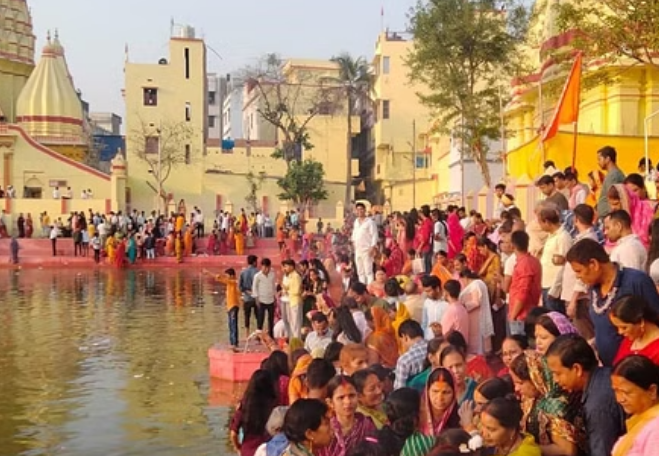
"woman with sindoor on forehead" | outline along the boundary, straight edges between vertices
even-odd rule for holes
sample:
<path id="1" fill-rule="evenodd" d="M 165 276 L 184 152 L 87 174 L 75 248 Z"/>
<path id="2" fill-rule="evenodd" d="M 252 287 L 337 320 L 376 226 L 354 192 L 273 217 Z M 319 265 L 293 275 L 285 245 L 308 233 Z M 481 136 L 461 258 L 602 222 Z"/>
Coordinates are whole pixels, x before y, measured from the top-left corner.
<path id="1" fill-rule="evenodd" d="M 617 441 L 612 452 L 612 456 L 653 456 L 657 454 L 659 442 L 659 367 L 646 357 L 639 355 L 631 355 L 620 362 L 615 366 L 611 378 L 612 385 L 617 400 L 629 416 L 627 423 L 627 433 Z"/>

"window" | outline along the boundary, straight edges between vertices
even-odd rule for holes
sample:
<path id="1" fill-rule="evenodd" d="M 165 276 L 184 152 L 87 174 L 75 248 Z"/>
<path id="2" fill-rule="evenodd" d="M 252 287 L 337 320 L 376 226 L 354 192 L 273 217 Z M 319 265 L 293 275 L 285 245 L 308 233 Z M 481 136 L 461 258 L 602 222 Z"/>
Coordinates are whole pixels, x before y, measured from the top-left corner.
<path id="1" fill-rule="evenodd" d="M 324 116 L 331 115 L 334 113 L 334 105 L 335 104 L 330 101 L 323 101 L 318 104 L 317 109 L 318 111 L 318 115 Z"/>
<path id="2" fill-rule="evenodd" d="M 189 48 L 185 48 L 184 52 L 185 68 L 185 79 L 190 79 L 190 50 Z"/>
<path id="3" fill-rule="evenodd" d="M 417 169 L 425 169 L 429 167 L 429 155 L 425 154 L 418 154 L 420 155 L 416 155 L 415 160 Z"/>
<path id="4" fill-rule="evenodd" d="M 190 145 L 185 144 L 185 164 L 188 165 L 191 163 L 191 150 Z"/>
<path id="5" fill-rule="evenodd" d="M 388 100 L 383 100 L 382 103 L 382 118 L 385 119 L 389 119 L 390 117 L 390 101 Z"/>
<path id="6" fill-rule="evenodd" d="M 389 74 L 390 72 L 390 57 L 386 56 L 384 58 L 383 56 L 382 66 L 382 70 L 383 74 Z"/>
<path id="7" fill-rule="evenodd" d="M 217 100 L 216 99 L 216 92 L 214 91 L 210 91 L 208 94 L 208 103 L 211 105 L 215 105 Z"/>
<path id="8" fill-rule="evenodd" d="M 147 137 L 145 143 L 145 153 L 148 154 L 158 154 L 159 148 L 159 137 L 155 136 L 151 136 L 153 137 Z"/>
<path id="9" fill-rule="evenodd" d="M 185 107 L 185 120 L 189 122 L 191 119 L 191 106 L 189 102 L 186 102 Z"/>
<path id="10" fill-rule="evenodd" d="M 216 122 L 216 116 L 209 116 L 208 119 L 208 124 L 209 128 L 215 128 Z"/>
<path id="11" fill-rule="evenodd" d="M 154 88 L 144 88 L 143 91 L 143 102 L 144 106 L 157 106 L 158 102 L 158 90 Z"/>

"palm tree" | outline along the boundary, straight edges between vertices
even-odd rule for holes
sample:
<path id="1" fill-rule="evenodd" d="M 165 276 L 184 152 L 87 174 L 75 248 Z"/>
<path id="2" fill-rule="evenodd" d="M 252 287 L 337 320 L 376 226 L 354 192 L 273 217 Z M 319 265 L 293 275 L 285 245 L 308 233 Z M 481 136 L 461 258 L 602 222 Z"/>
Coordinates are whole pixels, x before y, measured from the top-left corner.
<path id="1" fill-rule="evenodd" d="M 347 102 L 347 128 L 346 151 L 346 180 L 345 207 L 348 208 L 351 202 L 352 191 L 352 169 L 351 165 L 352 155 L 352 116 L 357 112 L 369 106 L 372 102 L 371 95 L 373 78 L 370 69 L 370 65 L 364 57 L 353 58 L 350 54 L 344 53 L 330 59 L 339 65 L 339 76 L 332 81 L 338 85 L 341 91 L 341 95 Z"/>

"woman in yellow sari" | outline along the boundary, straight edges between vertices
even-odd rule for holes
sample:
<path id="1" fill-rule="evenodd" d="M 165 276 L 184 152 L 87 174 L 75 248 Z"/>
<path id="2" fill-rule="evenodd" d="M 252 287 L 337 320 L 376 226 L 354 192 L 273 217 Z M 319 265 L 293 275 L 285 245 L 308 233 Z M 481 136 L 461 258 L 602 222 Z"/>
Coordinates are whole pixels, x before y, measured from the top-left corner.
<path id="1" fill-rule="evenodd" d="M 402 342 L 399 337 L 398 330 L 402 323 L 412 318 L 407 308 L 403 302 L 399 302 L 390 308 L 389 313 L 390 318 L 393 318 L 392 325 L 396 339 L 398 347 L 399 354 L 403 354 L 404 350 Z"/>
<path id="2" fill-rule="evenodd" d="M 174 245 L 175 245 L 175 252 L 177 260 L 177 263 L 182 263 L 183 261 L 183 257 L 184 249 L 182 236 L 180 232 L 177 232 Z"/>
<path id="3" fill-rule="evenodd" d="M 289 402 L 291 405 L 299 399 L 307 398 L 308 393 L 308 389 L 306 381 L 306 376 L 308 368 L 313 358 L 308 353 L 298 359 L 290 379 L 288 388 Z"/>
<path id="4" fill-rule="evenodd" d="M 591 207 L 596 208 L 604 178 L 603 172 L 599 171 L 591 171 L 588 175 L 588 180 L 589 182 L 588 186 L 590 190 L 586 198 L 585 203 Z"/>
<path id="5" fill-rule="evenodd" d="M 110 264 L 114 264 L 115 256 L 115 240 L 113 235 L 109 235 L 107 239 L 105 244 L 105 248 L 107 255 L 107 259 Z"/>
<path id="6" fill-rule="evenodd" d="M 392 323 L 390 318 L 386 311 L 382 308 L 374 305 L 366 314 L 367 321 L 372 331 L 365 341 L 366 345 L 374 359 L 369 359 L 370 364 L 380 364 L 385 367 L 390 368 L 395 368 L 398 358 L 398 344 Z"/>
<path id="7" fill-rule="evenodd" d="M 185 256 L 190 256 L 192 255 L 193 245 L 193 235 L 192 233 L 193 229 L 188 225 L 183 239 Z"/>
<path id="8" fill-rule="evenodd" d="M 478 272 L 483 282 L 487 285 L 490 297 L 490 302 L 493 302 L 499 281 L 499 277 L 501 272 L 501 261 L 499 255 L 495 253 L 496 246 L 488 239 L 482 238 L 477 241 L 477 248 L 480 254 L 484 259 L 483 264 Z"/>
<path id="9" fill-rule="evenodd" d="M 611 376 L 612 387 L 616 395 L 617 400 L 630 417 L 626 423 L 627 433 L 618 440 L 613 449 L 612 456 L 653 456 L 657 454 L 657 444 L 659 440 L 659 368 L 646 357 L 639 355 L 631 355 L 616 365 Z"/>
<path id="10" fill-rule="evenodd" d="M 243 232 L 240 228 L 242 222 L 239 221 L 236 228 L 234 232 L 235 245 L 236 255 L 244 255 L 245 242 L 245 238 Z"/>

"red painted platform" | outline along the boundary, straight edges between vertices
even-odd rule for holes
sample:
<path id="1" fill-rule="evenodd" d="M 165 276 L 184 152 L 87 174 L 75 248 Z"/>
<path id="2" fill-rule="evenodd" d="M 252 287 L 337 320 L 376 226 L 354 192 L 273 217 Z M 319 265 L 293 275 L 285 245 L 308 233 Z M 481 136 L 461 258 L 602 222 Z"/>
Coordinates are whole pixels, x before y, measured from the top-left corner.
<path id="1" fill-rule="evenodd" d="M 33 239 L 19 239 L 19 265 L 25 267 L 57 267 L 61 266 L 84 267 L 106 267 L 110 266 L 104 258 L 98 266 L 93 261 L 93 253 L 90 248 L 90 257 L 74 257 L 74 248 L 72 239 L 68 238 L 59 239 L 57 245 L 58 256 L 53 256 L 51 243 L 49 239 Z M 225 255 L 208 256 L 204 254 L 196 256 L 184 257 L 183 263 L 178 263 L 175 257 L 158 257 L 154 260 L 147 261 L 139 260 L 133 267 L 173 267 L 180 266 L 207 267 L 229 265 L 242 265 L 246 263 L 247 255 L 238 256 L 232 253 Z M 281 257 L 277 243 L 275 239 L 258 239 L 255 248 L 245 250 L 247 254 L 253 254 L 258 256 L 271 258 L 274 264 L 278 263 Z M 0 268 L 16 266 L 9 263 L 9 239 L 0 239 Z M 202 239 L 197 242 L 200 251 L 204 251 L 206 240 Z"/>
<path id="2" fill-rule="evenodd" d="M 246 352 L 234 352 L 228 347 L 215 344 L 208 351 L 210 376 L 213 378 L 235 382 L 247 382 L 255 371 L 259 369 L 263 360 L 267 358 L 269 354 L 263 346 L 255 345 L 253 350 Z"/>

